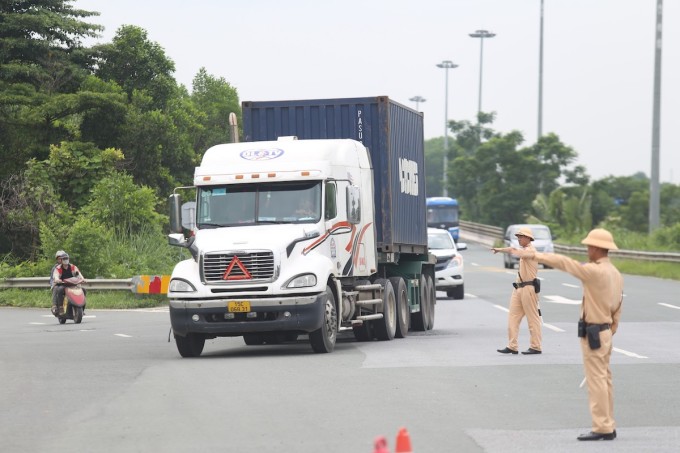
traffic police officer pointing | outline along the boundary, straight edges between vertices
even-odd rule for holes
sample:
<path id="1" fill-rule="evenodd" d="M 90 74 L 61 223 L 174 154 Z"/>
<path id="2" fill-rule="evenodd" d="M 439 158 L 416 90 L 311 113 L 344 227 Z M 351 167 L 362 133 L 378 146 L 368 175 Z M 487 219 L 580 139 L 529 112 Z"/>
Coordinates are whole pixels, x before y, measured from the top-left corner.
<path id="1" fill-rule="evenodd" d="M 515 235 L 518 239 L 521 248 L 508 247 L 504 248 L 491 248 L 494 253 L 509 253 L 520 258 L 519 262 L 518 277 L 513 285 L 514 289 L 511 295 L 508 322 L 508 343 L 506 347 L 497 351 L 504 354 L 517 354 L 519 329 L 522 319 L 526 316 L 529 327 L 530 337 L 530 346 L 528 350 L 521 352 L 526 355 L 541 354 L 542 350 L 541 344 L 542 338 L 540 313 L 538 306 L 538 281 L 537 277 L 538 265 L 536 258 L 536 251 L 531 242 L 535 240 L 530 228 L 522 227 Z"/>
<path id="2" fill-rule="evenodd" d="M 583 298 L 581 308 L 579 326 L 579 334 L 589 397 L 589 403 L 592 420 L 591 432 L 578 436 L 578 440 L 586 441 L 595 440 L 613 440 L 616 436 L 616 428 L 613 413 L 613 388 L 610 361 L 612 349 L 612 337 L 618 328 L 623 295 L 623 279 L 620 273 L 609 260 L 608 251 L 618 249 L 610 232 L 604 229 L 593 229 L 581 243 L 588 246 L 589 262 L 584 264 L 562 255 L 539 253 L 535 254 L 539 263 L 548 265 L 566 272 L 581 280 L 583 287 Z"/>

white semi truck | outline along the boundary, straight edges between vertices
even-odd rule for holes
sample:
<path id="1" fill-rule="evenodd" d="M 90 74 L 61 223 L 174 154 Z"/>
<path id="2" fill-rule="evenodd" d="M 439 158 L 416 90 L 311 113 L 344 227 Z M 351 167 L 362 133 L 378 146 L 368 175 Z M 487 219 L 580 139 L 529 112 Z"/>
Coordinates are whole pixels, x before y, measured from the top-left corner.
<path id="1" fill-rule="evenodd" d="M 405 337 L 410 329 L 431 330 L 434 323 L 434 258 L 428 254 L 425 209 L 422 115 L 383 97 L 369 98 L 243 103 L 245 137 L 254 141 L 217 145 L 207 150 L 193 177 L 196 194 L 195 222 L 188 232 L 181 225 L 181 200 L 177 190 L 171 197 L 171 245 L 189 248 L 192 257 L 177 264 L 172 274 L 168 294 L 172 329 L 178 350 L 183 357 L 200 356 L 206 339 L 241 335 L 247 345 L 270 344 L 296 340 L 300 335 L 307 335 L 314 352 L 333 352 L 339 331 L 351 328 L 359 341 Z M 327 121 L 338 114 L 338 121 Z M 320 130 L 325 138 L 316 136 Z"/>

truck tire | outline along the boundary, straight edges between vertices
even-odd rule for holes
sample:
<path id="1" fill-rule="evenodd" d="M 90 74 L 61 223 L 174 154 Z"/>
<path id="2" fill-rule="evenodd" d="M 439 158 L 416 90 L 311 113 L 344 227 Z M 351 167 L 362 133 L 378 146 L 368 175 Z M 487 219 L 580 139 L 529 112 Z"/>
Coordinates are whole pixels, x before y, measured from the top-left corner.
<path id="1" fill-rule="evenodd" d="M 427 284 L 428 304 L 427 317 L 428 315 L 426 330 L 432 330 L 434 327 L 435 314 L 436 296 L 436 291 L 433 280 L 429 275 L 426 278 Z"/>
<path id="2" fill-rule="evenodd" d="M 410 314 L 407 289 L 404 279 L 400 277 L 390 277 L 390 281 L 395 291 L 396 303 L 397 320 L 395 336 L 397 338 L 404 338 L 407 336 L 410 325 Z"/>
<path id="3" fill-rule="evenodd" d="M 382 279 L 375 282 L 382 284 L 384 288 L 382 297 L 383 305 L 382 311 L 383 315 L 383 319 L 378 319 L 374 321 L 374 326 L 376 338 L 381 341 L 390 341 L 395 337 L 397 322 L 397 304 L 394 289 L 390 281 Z"/>
<path id="4" fill-rule="evenodd" d="M 309 338 L 310 344 L 315 353 L 329 353 L 333 351 L 336 343 L 338 326 L 337 323 L 337 312 L 334 294 L 328 285 L 326 291 L 327 298 L 325 304 L 323 314 L 322 324 L 320 328 L 310 333 Z"/>
<path id="5" fill-rule="evenodd" d="M 203 350 L 205 342 L 205 337 L 202 335 L 193 333 L 189 333 L 184 337 L 178 335 L 174 335 L 175 340 L 178 351 L 182 357 L 196 357 L 200 356 Z"/>
<path id="6" fill-rule="evenodd" d="M 420 280 L 419 293 L 420 297 L 419 304 L 420 308 L 418 312 L 411 313 L 411 324 L 414 330 L 419 331 L 424 331 L 426 330 L 428 299 L 427 281 L 424 275 L 421 275 Z"/>
<path id="7" fill-rule="evenodd" d="M 363 321 L 362 325 L 356 325 L 352 327 L 354 336 L 357 341 L 364 342 L 370 341 L 374 338 L 373 327 L 370 321 Z"/>

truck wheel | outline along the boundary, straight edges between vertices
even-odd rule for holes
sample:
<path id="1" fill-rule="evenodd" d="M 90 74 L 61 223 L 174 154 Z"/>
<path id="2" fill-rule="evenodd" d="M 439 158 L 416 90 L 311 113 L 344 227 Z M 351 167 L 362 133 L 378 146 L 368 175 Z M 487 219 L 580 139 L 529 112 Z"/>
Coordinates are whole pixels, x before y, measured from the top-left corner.
<path id="1" fill-rule="evenodd" d="M 420 298 L 419 302 L 420 310 L 411 314 L 411 324 L 414 330 L 419 331 L 426 331 L 427 310 L 428 304 L 427 282 L 424 275 L 421 275 L 420 281 L 419 292 Z"/>
<path id="2" fill-rule="evenodd" d="M 245 334 L 244 333 L 243 338 L 245 344 L 250 346 L 255 345 L 261 345 L 264 343 L 264 339 L 263 335 L 259 334 Z"/>
<path id="3" fill-rule="evenodd" d="M 309 339 L 313 350 L 318 353 L 328 353 L 333 351 L 337 337 L 337 314 L 334 294 L 328 285 L 326 291 L 327 298 L 325 304 L 322 323 L 321 327 L 309 334 Z"/>
<path id="4" fill-rule="evenodd" d="M 407 288 L 403 278 L 399 277 L 390 277 L 390 281 L 395 291 L 396 301 L 397 322 L 396 326 L 395 337 L 400 338 L 405 338 L 407 335 L 410 323 L 410 314 L 407 290 Z"/>
<path id="5" fill-rule="evenodd" d="M 383 318 L 374 321 L 374 326 L 377 340 L 388 341 L 393 340 L 395 335 L 397 322 L 397 304 L 394 289 L 390 281 L 391 280 L 378 280 L 384 287 L 382 301 L 383 299 L 383 309 L 382 307 Z"/>
<path id="6" fill-rule="evenodd" d="M 174 335 L 175 340 L 178 351 L 182 357 L 196 357 L 200 356 L 203 350 L 205 342 L 205 337 L 202 335 L 193 333 L 189 333 L 186 337 L 183 337 L 178 335 Z"/>
<path id="7" fill-rule="evenodd" d="M 427 281 L 428 297 L 429 301 L 428 306 L 429 308 L 427 312 L 428 317 L 427 321 L 427 330 L 432 330 L 434 327 L 435 314 L 436 296 L 436 291 L 433 280 L 430 276 L 425 277 Z"/>

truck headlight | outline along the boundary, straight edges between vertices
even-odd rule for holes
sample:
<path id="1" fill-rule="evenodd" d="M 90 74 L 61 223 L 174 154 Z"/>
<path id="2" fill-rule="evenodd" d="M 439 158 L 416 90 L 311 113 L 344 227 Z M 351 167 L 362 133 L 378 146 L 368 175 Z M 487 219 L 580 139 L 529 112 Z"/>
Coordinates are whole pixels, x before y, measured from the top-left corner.
<path id="1" fill-rule="evenodd" d="M 169 285 L 169 292 L 196 292 L 195 288 L 192 284 L 185 280 L 179 279 L 172 279 Z"/>
<path id="2" fill-rule="evenodd" d="M 297 288 L 312 287 L 317 284 L 317 280 L 315 274 L 303 274 L 295 277 L 288 281 L 284 286 L 286 288 Z"/>

